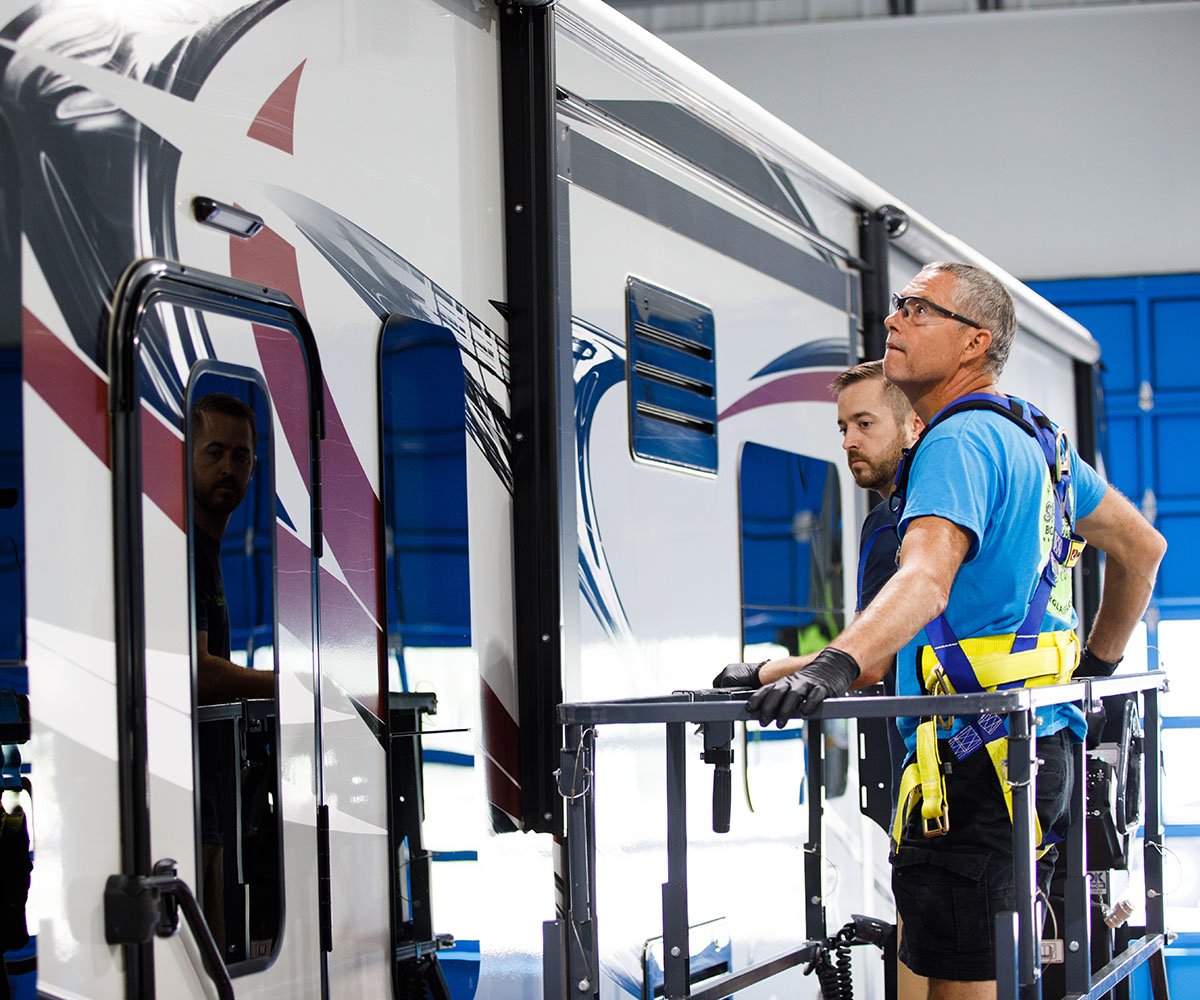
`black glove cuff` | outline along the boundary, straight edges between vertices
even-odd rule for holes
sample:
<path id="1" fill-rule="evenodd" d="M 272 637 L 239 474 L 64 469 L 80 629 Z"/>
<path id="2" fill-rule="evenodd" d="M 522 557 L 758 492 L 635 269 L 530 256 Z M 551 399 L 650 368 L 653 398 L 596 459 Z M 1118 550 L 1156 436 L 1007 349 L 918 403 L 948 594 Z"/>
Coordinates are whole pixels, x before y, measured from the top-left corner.
<path id="1" fill-rule="evenodd" d="M 860 676 L 861 669 L 856 659 L 848 653 L 828 645 L 819 655 L 820 660 L 844 674 L 847 686 Z"/>
<path id="2" fill-rule="evenodd" d="M 1082 652 L 1079 665 L 1075 672 L 1076 677 L 1107 677 L 1113 674 L 1124 657 L 1112 662 L 1101 659 L 1085 646 Z"/>

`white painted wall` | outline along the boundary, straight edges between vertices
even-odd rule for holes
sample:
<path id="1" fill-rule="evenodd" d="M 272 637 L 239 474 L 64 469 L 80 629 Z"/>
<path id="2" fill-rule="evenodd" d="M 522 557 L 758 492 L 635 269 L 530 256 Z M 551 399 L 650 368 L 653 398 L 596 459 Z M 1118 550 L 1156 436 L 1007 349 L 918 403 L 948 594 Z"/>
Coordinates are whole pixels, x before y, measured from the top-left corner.
<path id="1" fill-rule="evenodd" d="M 663 38 L 949 231 L 1024 279 L 1199 271 L 1200 267 L 1200 2 L 935 15 L 843 22 L 662 33 Z"/>

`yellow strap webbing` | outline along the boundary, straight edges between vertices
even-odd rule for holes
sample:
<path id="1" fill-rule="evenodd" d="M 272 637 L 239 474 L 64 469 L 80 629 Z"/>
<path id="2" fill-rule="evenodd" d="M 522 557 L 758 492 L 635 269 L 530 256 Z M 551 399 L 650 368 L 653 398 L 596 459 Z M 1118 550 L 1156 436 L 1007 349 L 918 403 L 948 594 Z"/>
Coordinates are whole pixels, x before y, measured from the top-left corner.
<path id="1" fill-rule="evenodd" d="M 903 828 L 916 802 L 911 798 L 920 787 L 920 775 L 918 763 L 914 762 L 906 767 L 902 773 L 896 811 L 893 821 L 892 840 L 894 844 L 899 844 Z"/>
<path id="2" fill-rule="evenodd" d="M 988 691 L 1021 680 L 1026 687 L 1068 682 L 1078 662 L 1080 653 L 1078 639 L 1072 629 L 1039 634 L 1037 648 L 1017 653 L 1010 652 L 1015 634 L 979 637 L 961 640 L 959 644 L 973 667 L 980 686 Z M 929 645 L 922 648 L 921 662 L 922 680 L 928 690 L 929 682 L 939 665 L 935 649 Z M 946 676 L 943 681 L 949 693 L 956 693 Z"/>
<path id="3" fill-rule="evenodd" d="M 1078 663 L 1080 652 L 1079 642 L 1073 629 L 1038 634 L 1038 648 L 1014 654 L 1010 652 L 1015 634 L 971 638 L 959 642 L 982 687 L 993 690 L 1000 685 L 1020 680 L 1028 687 L 1068 682 Z M 899 844 L 902 831 L 920 794 L 926 837 L 945 835 L 949 827 L 944 775 L 941 770 L 936 720 L 919 723 L 916 733 L 916 760 L 905 769 L 902 775 L 892 835 L 895 844 Z M 1012 790 L 1007 778 L 1008 739 L 1002 738 L 984 744 L 1000 784 L 1011 823 L 1012 815 Z M 921 664 L 922 680 L 927 690 L 938 688 L 954 694 L 952 685 L 942 671 L 933 647 L 922 648 Z M 1042 831 L 1035 811 L 1034 818 L 1037 843 L 1041 845 Z M 1048 847 L 1041 847 L 1038 853 L 1039 858 Z"/>
<path id="4" fill-rule="evenodd" d="M 926 836 L 944 835 L 948 830 L 948 818 L 944 776 L 941 769 L 936 722 L 930 720 L 919 724 L 917 730 L 917 764 L 920 780 L 922 817 L 924 821 Z"/>

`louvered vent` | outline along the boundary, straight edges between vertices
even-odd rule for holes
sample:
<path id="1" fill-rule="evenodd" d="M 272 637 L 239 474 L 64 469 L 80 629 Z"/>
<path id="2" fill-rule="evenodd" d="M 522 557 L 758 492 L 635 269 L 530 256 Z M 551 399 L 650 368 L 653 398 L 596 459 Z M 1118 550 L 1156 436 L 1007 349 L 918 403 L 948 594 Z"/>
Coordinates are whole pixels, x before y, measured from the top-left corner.
<path id="1" fill-rule="evenodd" d="M 717 472 L 717 404 L 715 388 L 715 344 L 713 314 L 708 307 L 630 276 L 627 283 L 628 357 L 627 361 L 631 446 L 635 458 L 710 473 Z"/>

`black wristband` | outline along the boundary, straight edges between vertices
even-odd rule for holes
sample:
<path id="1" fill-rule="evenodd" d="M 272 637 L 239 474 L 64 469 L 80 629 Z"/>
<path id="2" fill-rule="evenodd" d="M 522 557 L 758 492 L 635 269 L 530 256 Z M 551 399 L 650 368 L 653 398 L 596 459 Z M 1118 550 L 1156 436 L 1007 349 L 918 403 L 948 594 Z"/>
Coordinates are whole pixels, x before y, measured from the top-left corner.
<path id="1" fill-rule="evenodd" d="M 1120 657 L 1115 661 L 1107 661 L 1100 658 L 1085 646 L 1082 652 L 1079 665 L 1075 672 L 1076 677 L 1110 677 L 1124 658 Z"/>

